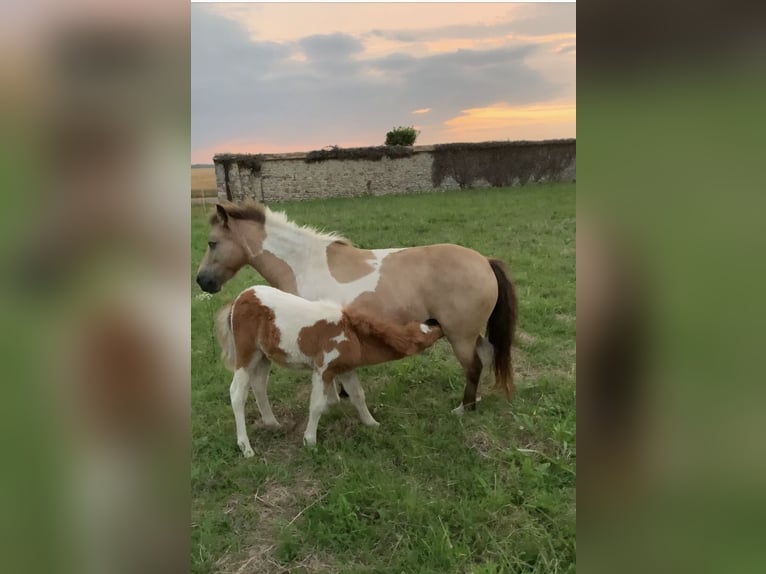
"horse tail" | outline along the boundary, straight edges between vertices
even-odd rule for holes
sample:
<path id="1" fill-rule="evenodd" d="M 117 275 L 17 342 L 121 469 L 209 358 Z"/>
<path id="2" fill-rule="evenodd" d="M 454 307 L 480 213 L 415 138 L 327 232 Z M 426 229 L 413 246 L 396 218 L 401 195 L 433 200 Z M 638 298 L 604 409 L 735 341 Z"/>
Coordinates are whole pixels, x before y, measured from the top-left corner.
<path id="1" fill-rule="evenodd" d="M 508 397 L 512 397 L 515 391 L 513 380 L 513 370 L 511 352 L 511 346 L 515 330 L 517 318 L 517 300 L 514 287 L 508 276 L 504 263 L 495 259 L 489 259 L 489 263 L 495 275 L 498 286 L 498 298 L 487 325 L 487 336 L 494 349 L 494 366 L 496 381 L 495 388 L 502 388 Z"/>
<path id="2" fill-rule="evenodd" d="M 236 354 L 235 341 L 232 329 L 232 325 L 231 316 L 234 304 L 232 302 L 221 308 L 218 313 L 215 322 L 217 339 L 221 349 L 221 357 L 224 364 L 229 370 L 234 371 L 236 360 Z"/>

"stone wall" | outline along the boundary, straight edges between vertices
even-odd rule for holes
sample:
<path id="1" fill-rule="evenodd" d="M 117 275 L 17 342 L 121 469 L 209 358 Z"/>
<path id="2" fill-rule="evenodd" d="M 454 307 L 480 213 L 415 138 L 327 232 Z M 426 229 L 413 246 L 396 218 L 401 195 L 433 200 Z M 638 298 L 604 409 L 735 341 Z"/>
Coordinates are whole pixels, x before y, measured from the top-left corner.
<path id="1" fill-rule="evenodd" d="M 415 146 L 411 148 L 370 148 L 334 149 L 318 152 L 282 154 L 219 154 L 214 157 L 219 198 L 233 200 L 253 198 L 263 202 L 319 198 L 414 193 L 448 189 L 522 185 L 532 183 L 575 181 L 576 174 L 576 141 L 572 139 L 534 142 L 488 142 L 473 144 L 448 144 L 433 146 Z"/>

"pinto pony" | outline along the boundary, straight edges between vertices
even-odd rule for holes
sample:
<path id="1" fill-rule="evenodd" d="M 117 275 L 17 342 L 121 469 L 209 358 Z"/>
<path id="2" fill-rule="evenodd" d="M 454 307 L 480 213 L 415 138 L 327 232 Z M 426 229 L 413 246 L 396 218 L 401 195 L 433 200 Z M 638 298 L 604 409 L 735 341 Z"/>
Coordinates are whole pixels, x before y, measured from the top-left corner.
<path id="1" fill-rule="evenodd" d="M 341 304 L 350 312 L 359 312 L 403 325 L 433 318 L 439 323 L 465 373 L 466 381 L 462 402 L 453 412 L 458 413 L 475 408 L 479 383 L 484 376 L 495 374 L 495 384 L 510 397 L 514 393 L 511 345 L 516 322 L 517 303 L 513 285 L 502 262 L 488 258 L 473 250 L 449 243 L 407 248 L 365 250 L 356 248 L 346 238 L 295 225 L 280 213 L 254 202 L 239 204 L 226 202 L 218 205 L 212 217 L 208 248 L 197 272 L 197 283 L 206 292 L 215 293 L 245 265 L 251 265 L 274 287 L 312 301 L 325 300 Z M 346 388 L 359 384 L 352 370 L 338 376 L 338 382 Z M 264 396 L 268 374 L 260 378 Z"/>
<path id="2" fill-rule="evenodd" d="M 222 308 L 216 320 L 216 330 L 224 362 L 234 373 L 230 394 L 237 430 L 237 442 L 246 458 L 253 456 L 245 425 L 245 408 L 248 382 L 252 385 L 265 426 L 280 426 L 272 412 L 262 379 L 268 375 L 272 361 L 285 367 L 313 369 L 309 419 L 304 435 L 306 445 L 315 445 L 318 422 L 327 405 L 339 401 L 333 379 L 358 367 L 395 360 L 421 352 L 442 336 L 441 328 L 434 322 L 412 322 L 402 325 L 353 310 L 348 310 L 335 303 L 323 301 L 310 301 L 268 286 L 256 286 L 243 291 L 232 303 Z M 345 387 L 364 425 L 379 426 L 367 408 L 363 390 L 355 378 Z"/>

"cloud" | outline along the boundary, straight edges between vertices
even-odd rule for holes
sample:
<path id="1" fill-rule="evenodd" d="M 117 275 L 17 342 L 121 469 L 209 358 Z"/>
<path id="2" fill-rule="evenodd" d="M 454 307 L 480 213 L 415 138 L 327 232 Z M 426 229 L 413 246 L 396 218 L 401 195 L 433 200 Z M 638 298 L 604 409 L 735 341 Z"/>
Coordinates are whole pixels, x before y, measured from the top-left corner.
<path id="1" fill-rule="evenodd" d="M 363 44 L 357 39 L 350 35 L 339 33 L 325 35 L 314 35 L 303 38 L 298 43 L 309 61 L 320 61 L 336 59 L 345 59 L 353 55 L 363 51 Z"/>
<path id="2" fill-rule="evenodd" d="M 500 103 L 491 106 L 462 110 L 460 115 L 445 121 L 445 134 L 458 133 L 470 139 L 529 139 L 529 134 L 539 134 L 531 139 L 546 138 L 575 137 L 576 107 L 574 103 L 549 103 L 512 106 L 505 103 Z"/>
<path id="3" fill-rule="evenodd" d="M 417 54 L 403 51 L 370 57 L 365 51 L 365 36 L 342 33 L 315 34 L 287 41 L 257 41 L 242 22 L 235 21 L 195 3 L 192 7 L 192 147 L 197 150 L 210 150 L 231 141 L 238 149 L 250 141 L 276 149 L 312 149 L 308 146 L 380 144 L 390 127 L 402 124 L 414 112 L 429 120 L 422 125 L 424 144 L 432 137 L 443 137 L 445 122 L 461 116 L 462 110 L 485 108 L 499 102 L 518 107 L 561 97 L 570 87 L 528 63 L 544 51 L 539 43 L 518 41 L 489 49 L 455 49 L 439 53 Z"/>
<path id="4" fill-rule="evenodd" d="M 419 109 L 412 111 L 412 114 L 425 114 L 431 111 L 431 108 L 422 108 L 420 109 Z"/>
<path id="5" fill-rule="evenodd" d="M 491 23 L 480 23 L 458 24 L 426 28 L 386 29 L 375 29 L 369 32 L 370 36 L 408 43 L 439 41 L 450 39 L 484 39 L 497 36 L 520 35 L 528 40 L 534 37 L 551 37 L 563 34 L 576 34 L 575 16 L 576 8 L 575 3 L 561 3 L 563 4 L 545 5 L 520 4 L 511 7 L 507 19 Z"/>

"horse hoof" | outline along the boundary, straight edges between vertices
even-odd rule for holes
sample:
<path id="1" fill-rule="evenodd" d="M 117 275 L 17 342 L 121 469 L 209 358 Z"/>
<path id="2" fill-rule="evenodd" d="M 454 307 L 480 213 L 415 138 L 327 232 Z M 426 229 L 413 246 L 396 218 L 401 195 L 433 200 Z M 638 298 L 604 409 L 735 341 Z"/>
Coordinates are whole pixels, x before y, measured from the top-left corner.
<path id="1" fill-rule="evenodd" d="M 463 415 L 465 410 L 463 405 L 461 403 L 459 406 L 455 408 L 451 411 L 454 415 L 458 416 L 462 416 Z"/>
<path id="2" fill-rule="evenodd" d="M 271 430 L 279 430 L 283 427 L 282 426 L 277 420 L 272 420 L 274 421 L 263 421 L 263 426 L 268 429 Z"/>
<path id="3" fill-rule="evenodd" d="M 254 456 L 254 452 L 250 445 L 247 444 L 239 441 L 238 445 L 243 454 L 245 458 L 250 458 Z"/>
<path id="4" fill-rule="evenodd" d="M 303 440 L 303 446 L 307 448 L 312 449 L 316 448 L 316 438 L 304 437 Z"/>

